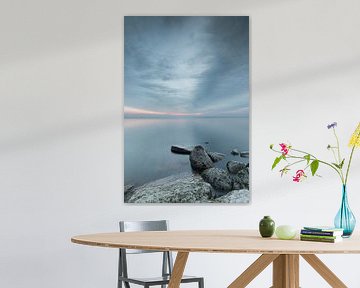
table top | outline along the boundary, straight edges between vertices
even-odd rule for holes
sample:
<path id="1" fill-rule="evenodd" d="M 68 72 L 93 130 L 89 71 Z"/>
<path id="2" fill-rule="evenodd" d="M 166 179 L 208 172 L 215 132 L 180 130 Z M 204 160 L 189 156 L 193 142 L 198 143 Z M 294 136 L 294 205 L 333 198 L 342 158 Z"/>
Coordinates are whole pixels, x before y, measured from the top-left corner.
<path id="1" fill-rule="evenodd" d="M 264 254 L 327 254 L 360 253 L 360 235 L 355 235 L 340 242 L 336 243 L 326 243 L 318 242 L 300 241 L 298 237 L 291 240 L 281 240 L 274 237 L 270 238 L 262 238 L 257 230 L 189 230 L 187 231 L 127 232 L 105 233 L 101 233 L 86 235 L 75 236 L 70 240 L 75 243 L 93 246 L 119 248 L 149 250 L 171 251 L 194 252 L 235 253 Z"/>

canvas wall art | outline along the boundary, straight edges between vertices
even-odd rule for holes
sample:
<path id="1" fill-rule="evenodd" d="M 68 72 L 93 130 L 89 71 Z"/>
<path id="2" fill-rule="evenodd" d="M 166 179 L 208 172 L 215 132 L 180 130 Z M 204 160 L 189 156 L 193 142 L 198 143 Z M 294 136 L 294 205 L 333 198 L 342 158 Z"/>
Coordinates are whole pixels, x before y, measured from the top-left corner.
<path id="1" fill-rule="evenodd" d="M 249 185 L 249 17 L 245 16 L 126 16 L 124 20 L 124 186 L 124 203 L 234 203 L 246 204 L 250 202 L 251 196 Z"/>

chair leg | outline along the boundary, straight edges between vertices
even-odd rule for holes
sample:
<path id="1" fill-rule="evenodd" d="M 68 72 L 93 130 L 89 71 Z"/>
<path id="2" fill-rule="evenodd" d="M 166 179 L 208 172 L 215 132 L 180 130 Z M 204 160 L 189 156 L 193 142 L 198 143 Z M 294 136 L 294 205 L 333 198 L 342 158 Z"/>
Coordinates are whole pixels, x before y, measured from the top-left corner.
<path id="1" fill-rule="evenodd" d="M 203 278 L 199 280 L 198 285 L 199 288 L 204 288 L 204 279 Z"/>

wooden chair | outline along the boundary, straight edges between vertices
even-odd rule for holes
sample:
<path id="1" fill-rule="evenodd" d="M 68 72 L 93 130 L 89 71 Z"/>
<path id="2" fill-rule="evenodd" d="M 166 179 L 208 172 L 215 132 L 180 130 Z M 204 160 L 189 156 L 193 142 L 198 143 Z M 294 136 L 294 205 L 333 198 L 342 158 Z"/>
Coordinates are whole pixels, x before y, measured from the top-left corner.
<path id="1" fill-rule="evenodd" d="M 118 282 L 118 288 L 122 288 L 123 282 L 125 287 L 126 288 L 130 288 L 130 283 L 139 285 L 148 288 L 151 286 L 160 286 L 164 288 L 168 285 L 172 271 L 173 265 L 172 253 L 168 251 L 165 252 L 144 250 L 126 249 L 119 249 Z M 162 268 L 162 273 L 160 277 L 144 278 L 139 278 L 129 277 L 127 266 L 127 254 L 140 254 L 143 253 L 163 253 Z M 168 222 L 165 220 L 160 220 L 158 221 L 120 221 L 120 232 L 149 231 L 168 231 Z M 204 288 L 204 280 L 202 277 L 186 276 L 184 275 L 180 283 L 190 283 L 197 282 L 199 288 Z"/>

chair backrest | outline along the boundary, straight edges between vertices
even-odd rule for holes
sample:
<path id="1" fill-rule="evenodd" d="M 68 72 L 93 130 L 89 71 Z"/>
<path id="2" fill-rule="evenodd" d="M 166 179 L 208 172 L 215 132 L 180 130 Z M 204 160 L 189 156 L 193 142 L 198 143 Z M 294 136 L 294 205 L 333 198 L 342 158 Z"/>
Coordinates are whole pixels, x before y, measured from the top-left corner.
<path id="1" fill-rule="evenodd" d="M 131 232 L 150 231 L 167 231 L 168 229 L 168 221 L 166 220 L 157 220 L 155 221 L 121 221 L 119 222 L 120 228 L 120 232 Z M 126 254 L 130 254 L 151 253 L 155 253 L 160 251 L 141 250 L 131 249 L 130 249 L 126 249 Z"/>
<path id="2" fill-rule="evenodd" d="M 119 268 L 118 275 L 121 276 L 128 277 L 127 266 L 127 259 L 126 255 L 129 254 L 152 253 L 159 253 L 159 252 L 163 253 L 162 268 L 162 274 L 163 276 L 167 275 L 171 275 L 172 271 L 173 263 L 172 254 L 168 251 L 164 252 L 158 251 L 141 250 L 131 249 L 119 249 Z M 127 232 L 150 231 L 167 231 L 169 226 L 167 220 L 160 220 L 156 221 L 119 221 L 120 228 L 120 232 Z M 130 287 L 128 282 L 126 287 Z"/>

